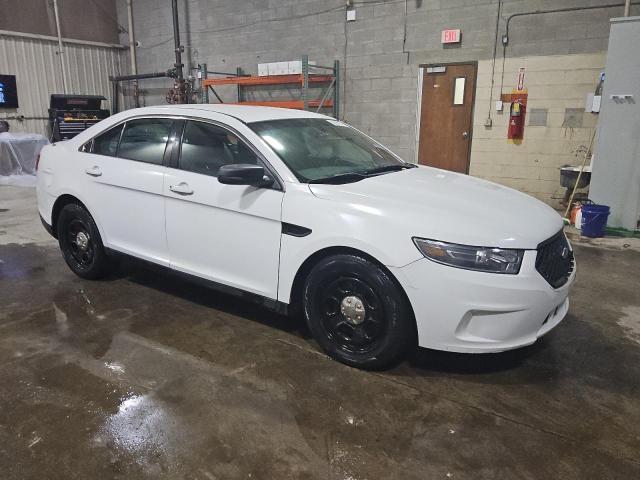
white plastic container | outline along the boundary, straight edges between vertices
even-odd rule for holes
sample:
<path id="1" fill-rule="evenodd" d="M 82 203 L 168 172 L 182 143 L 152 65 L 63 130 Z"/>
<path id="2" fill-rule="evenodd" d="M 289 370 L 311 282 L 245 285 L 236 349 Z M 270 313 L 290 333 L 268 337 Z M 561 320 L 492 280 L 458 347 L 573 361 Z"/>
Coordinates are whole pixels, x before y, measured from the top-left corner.
<path id="1" fill-rule="evenodd" d="M 302 61 L 298 60 L 293 60 L 295 61 L 289 61 L 288 64 L 288 73 L 291 74 L 301 74 L 302 72 Z"/>
<path id="2" fill-rule="evenodd" d="M 269 75 L 285 75 L 289 73 L 289 62 L 273 62 L 269 64 Z"/>

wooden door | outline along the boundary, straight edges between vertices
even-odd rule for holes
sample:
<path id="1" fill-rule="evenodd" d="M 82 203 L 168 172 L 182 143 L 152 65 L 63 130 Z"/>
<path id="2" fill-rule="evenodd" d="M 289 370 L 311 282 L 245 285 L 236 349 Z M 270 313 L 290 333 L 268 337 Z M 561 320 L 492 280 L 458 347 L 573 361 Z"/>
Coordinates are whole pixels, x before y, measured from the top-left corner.
<path id="1" fill-rule="evenodd" d="M 418 163 L 461 173 L 468 173 L 472 131 L 473 107 L 475 91 L 477 64 L 469 63 L 467 64 L 454 64 L 423 67 L 423 74 L 420 121 Z"/>

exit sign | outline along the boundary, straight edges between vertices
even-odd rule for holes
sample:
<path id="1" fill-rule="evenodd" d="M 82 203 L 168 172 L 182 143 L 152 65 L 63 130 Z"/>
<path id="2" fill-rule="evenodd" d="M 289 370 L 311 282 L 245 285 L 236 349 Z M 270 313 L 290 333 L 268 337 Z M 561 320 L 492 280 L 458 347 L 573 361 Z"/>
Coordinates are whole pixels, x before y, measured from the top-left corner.
<path id="1" fill-rule="evenodd" d="M 449 29 L 442 31 L 441 40 L 442 44 L 459 43 L 461 38 L 461 29 Z"/>

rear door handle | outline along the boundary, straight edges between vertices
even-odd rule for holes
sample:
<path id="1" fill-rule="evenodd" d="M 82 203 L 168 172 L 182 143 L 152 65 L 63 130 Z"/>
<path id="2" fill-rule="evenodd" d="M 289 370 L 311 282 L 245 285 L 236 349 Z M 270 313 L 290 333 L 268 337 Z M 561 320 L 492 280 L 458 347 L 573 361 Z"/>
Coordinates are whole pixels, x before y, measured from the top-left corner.
<path id="1" fill-rule="evenodd" d="M 102 175 L 102 174 L 101 170 L 99 166 L 94 166 L 90 168 L 85 170 L 85 172 L 86 174 L 94 177 L 98 177 Z"/>
<path id="2" fill-rule="evenodd" d="M 175 185 L 170 185 L 169 188 L 172 192 L 177 193 L 181 195 L 191 195 L 195 192 L 189 187 L 188 183 L 184 182 L 180 182 L 179 184 Z"/>

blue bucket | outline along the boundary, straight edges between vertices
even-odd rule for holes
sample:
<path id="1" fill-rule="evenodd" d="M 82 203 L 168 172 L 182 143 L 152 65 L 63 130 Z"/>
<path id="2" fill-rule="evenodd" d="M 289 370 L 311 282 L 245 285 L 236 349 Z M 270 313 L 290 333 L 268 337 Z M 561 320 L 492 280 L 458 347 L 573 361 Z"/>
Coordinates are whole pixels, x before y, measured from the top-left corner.
<path id="1" fill-rule="evenodd" d="M 584 236 L 594 238 L 603 237 L 605 234 L 605 229 L 610 211 L 610 206 L 593 204 L 591 205 L 583 205 L 581 211 L 582 211 L 581 234 Z"/>

